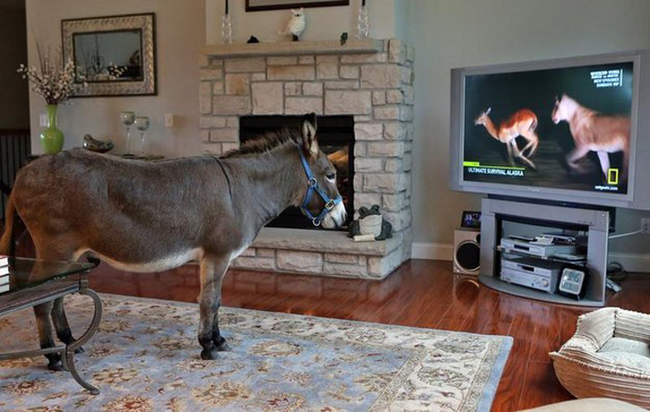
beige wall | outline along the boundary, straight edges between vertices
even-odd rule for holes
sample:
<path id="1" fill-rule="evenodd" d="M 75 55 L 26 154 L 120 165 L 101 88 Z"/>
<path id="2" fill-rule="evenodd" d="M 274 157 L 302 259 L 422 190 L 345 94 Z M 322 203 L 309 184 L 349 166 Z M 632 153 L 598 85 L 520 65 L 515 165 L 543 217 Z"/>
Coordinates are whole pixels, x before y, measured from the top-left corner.
<path id="1" fill-rule="evenodd" d="M 3 59 L 0 59 L 0 129 L 25 129 L 29 127 L 28 84 L 16 71 L 20 64 L 27 62 L 27 52 L 26 48 L 27 42 L 25 14 L 25 9 L 7 8 L 0 7 L 0 55 Z"/>
<path id="2" fill-rule="evenodd" d="M 410 43 L 415 46 L 416 98 L 413 196 L 415 241 L 424 253 L 449 252 L 448 245 L 453 241 L 453 231 L 464 209 L 480 210 L 479 196 L 456 193 L 448 189 L 449 120 L 450 110 L 450 68 L 533 60 L 645 48 L 650 48 L 650 3 L 646 0 L 543 0 L 465 0 L 461 1 L 441 0 L 400 0 L 398 7 L 404 7 L 398 14 L 397 33 L 404 33 Z M 611 241 L 611 251 L 618 252 L 648 253 L 650 249 L 650 236 Z M 638 229 L 638 219 L 641 214 L 622 210 L 619 214 L 619 232 Z"/>
<path id="3" fill-rule="evenodd" d="M 59 111 L 59 127 L 66 135 L 65 149 L 80 146 L 84 134 L 89 133 L 98 138 L 111 139 L 116 143 L 118 153 L 125 150 L 125 132 L 119 121 L 119 111 L 130 110 L 150 117 L 151 125 L 148 135 L 152 152 L 172 156 L 196 154 L 200 153 L 198 94 L 199 75 L 198 62 L 199 53 L 205 44 L 205 9 L 204 0 L 83 0 L 27 0 L 29 59 L 31 65 L 37 64 L 38 60 L 35 48 L 36 41 L 52 47 L 60 47 L 61 37 L 61 19 L 152 12 L 156 13 L 156 31 L 158 96 L 85 98 L 71 99 L 72 104 L 61 107 Z M 34 94 L 30 95 L 30 106 L 32 133 L 32 147 L 37 154 L 41 152 L 38 142 L 39 124 L 39 114 L 44 112 L 44 104 L 41 98 Z M 164 113 L 173 113 L 176 117 L 176 127 L 170 130 L 164 127 Z"/>
<path id="4" fill-rule="evenodd" d="M 234 42 L 244 42 L 254 35 L 263 42 L 280 41 L 286 41 L 288 37 L 277 34 L 284 30 L 291 15 L 290 10 L 245 12 L 245 0 L 230 0 L 229 8 L 233 24 L 233 36 Z M 305 14 L 307 21 L 307 27 L 301 38 L 305 40 L 321 40 L 338 39 L 342 32 L 348 32 L 351 37 L 357 34 L 357 19 L 358 11 L 361 0 L 350 0 L 350 6 L 310 8 L 305 8 Z M 367 4 L 371 22 L 370 37 L 382 39 L 395 37 L 395 6 L 401 0 L 368 0 Z M 216 44 L 221 43 L 221 22 L 225 7 L 225 0 L 206 0 L 206 35 L 208 44 Z"/>

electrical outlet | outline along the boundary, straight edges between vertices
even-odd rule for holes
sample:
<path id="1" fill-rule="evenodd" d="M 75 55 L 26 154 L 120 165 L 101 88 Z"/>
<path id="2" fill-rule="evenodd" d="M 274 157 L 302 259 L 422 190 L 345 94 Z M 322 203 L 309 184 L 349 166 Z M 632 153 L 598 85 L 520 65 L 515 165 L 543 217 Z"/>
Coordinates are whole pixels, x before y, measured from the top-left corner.
<path id="1" fill-rule="evenodd" d="M 644 234 L 650 234 L 650 218 L 642 218 L 641 221 L 641 232 Z"/>
<path id="2" fill-rule="evenodd" d="M 168 113 L 164 115 L 164 123 L 166 128 L 173 128 L 174 126 L 174 114 Z"/>

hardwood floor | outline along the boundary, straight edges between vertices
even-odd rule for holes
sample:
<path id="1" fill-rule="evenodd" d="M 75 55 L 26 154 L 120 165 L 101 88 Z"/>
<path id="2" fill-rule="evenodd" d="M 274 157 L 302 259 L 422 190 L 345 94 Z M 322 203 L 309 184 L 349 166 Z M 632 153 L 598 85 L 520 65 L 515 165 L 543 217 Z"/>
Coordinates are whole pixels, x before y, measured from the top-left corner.
<path id="1" fill-rule="evenodd" d="M 383 282 L 232 270 L 226 276 L 223 287 L 223 304 L 227 306 L 392 324 L 487 334 L 509 335 L 514 337 L 514 344 L 493 404 L 493 411 L 513 411 L 566 400 L 572 398 L 556 379 L 548 352 L 557 349 L 574 333 L 577 317 L 590 309 L 556 305 L 520 298 L 497 292 L 478 284 L 473 277 L 453 275 L 450 262 L 413 260 L 403 265 Z M 152 274 L 133 274 L 121 272 L 102 264 L 91 275 L 91 287 L 101 292 L 192 302 L 196 301 L 199 289 L 198 266 L 185 266 L 172 271 Z M 623 284 L 623 291 L 608 296 L 608 305 L 644 312 L 650 312 L 650 304 L 647 297 L 650 292 L 650 275 L 631 275 Z"/>

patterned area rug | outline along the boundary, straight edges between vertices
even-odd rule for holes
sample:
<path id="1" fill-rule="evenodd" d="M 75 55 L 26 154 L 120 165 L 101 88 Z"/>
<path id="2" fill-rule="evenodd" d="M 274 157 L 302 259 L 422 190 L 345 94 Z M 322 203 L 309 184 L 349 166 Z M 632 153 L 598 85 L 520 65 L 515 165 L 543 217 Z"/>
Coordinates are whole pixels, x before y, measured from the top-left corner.
<path id="1" fill-rule="evenodd" d="M 506 360 L 512 344 L 512 338 L 383 325 L 222 307 L 220 315 L 222 330 L 232 349 L 215 361 L 204 361 L 199 358 L 200 347 L 197 341 L 198 305 L 109 295 L 103 295 L 105 313 L 99 331 L 76 358 L 77 367 L 83 377 L 101 388 L 101 395 L 94 396 L 80 387 L 67 372 L 47 372 L 44 357 L 0 362 L 0 410 L 67 411 L 71 410 L 106 411 L 198 411 L 202 410 L 325 411 L 426 410 L 459 411 L 489 411 Z M 3 351 L 15 346 L 36 345 L 33 316 L 31 310 L 0 319 L 0 343 Z M 70 319 L 89 323 L 89 298 L 74 296 L 65 301 Z"/>

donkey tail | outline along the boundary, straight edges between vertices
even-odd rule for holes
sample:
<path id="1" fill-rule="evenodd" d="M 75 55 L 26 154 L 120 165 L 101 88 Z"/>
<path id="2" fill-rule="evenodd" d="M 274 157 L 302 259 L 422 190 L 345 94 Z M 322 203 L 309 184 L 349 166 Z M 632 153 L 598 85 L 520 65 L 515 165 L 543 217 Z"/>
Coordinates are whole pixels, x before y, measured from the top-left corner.
<path id="1" fill-rule="evenodd" d="M 0 240 L 0 255 L 8 255 L 15 256 L 15 244 L 13 240 L 14 223 L 16 214 L 16 209 L 13 200 L 13 196 L 10 196 L 7 205 L 6 213 L 5 218 L 5 229 Z"/>

